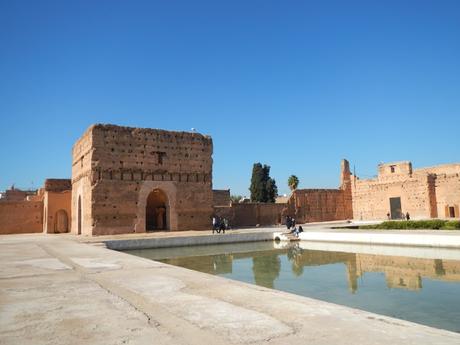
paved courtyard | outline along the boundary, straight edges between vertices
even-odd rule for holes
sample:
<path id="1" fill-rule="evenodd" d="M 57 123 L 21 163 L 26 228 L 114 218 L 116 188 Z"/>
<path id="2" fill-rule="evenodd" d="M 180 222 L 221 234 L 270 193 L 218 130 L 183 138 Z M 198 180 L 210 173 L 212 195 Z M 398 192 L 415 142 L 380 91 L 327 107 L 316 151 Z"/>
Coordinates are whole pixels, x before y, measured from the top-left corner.
<path id="1" fill-rule="evenodd" d="M 177 344 L 379 344 L 460 344 L 460 334 L 453 333 L 269 289 L 230 280 L 156 262 L 103 248 L 93 244 L 79 243 L 69 236 L 13 235 L 0 237 L 0 344 L 6 344 Z"/>

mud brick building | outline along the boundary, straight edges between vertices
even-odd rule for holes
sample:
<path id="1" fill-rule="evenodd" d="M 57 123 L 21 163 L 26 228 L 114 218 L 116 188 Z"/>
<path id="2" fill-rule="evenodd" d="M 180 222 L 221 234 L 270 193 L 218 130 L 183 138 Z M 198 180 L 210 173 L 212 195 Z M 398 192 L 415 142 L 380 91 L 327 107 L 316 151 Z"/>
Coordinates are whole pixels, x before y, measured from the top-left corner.
<path id="1" fill-rule="evenodd" d="M 443 218 L 460 218 L 460 163 L 440 165 L 433 167 L 414 169 L 409 161 L 382 164 L 378 165 L 378 177 L 371 179 L 362 179 L 351 174 L 348 161 L 342 160 L 340 187 L 336 189 L 305 189 L 295 190 L 289 199 L 287 208 L 283 215 L 289 215 L 295 217 L 298 223 L 343 220 L 349 219 L 360 220 L 386 220 L 388 216 L 392 219 L 401 219 L 408 212 L 412 219 Z"/>
<path id="2" fill-rule="evenodd" d="M 373 179 L 359 179 L 356 175 L 352 179 L 353 218 L 357 220 L 364 219 L 386 219 L 389 212 L 391 219 L 399 219 L 408 211 L 412 219 L 437 218 L 460 218 L 459 208 L 460 202 L 460 164 L 448 164 L 418 169 L 412 169 L 412 163 L 408 161 L 402 162 L 379 164 L 378 169 L 378 176 Z"/>
<path id="3" fill-rule="evenodd" d="M 168 131 L 155 129 L 135 128 L 96 124 L 90 127 L 76 143 L 73 148 L 72 177 L 72 232 L 77 234 L 98 235 L 143 232 L 150 230 L 172 230 L 203 229 L 210 228 L 213 209 L 212 178 L 212 158 L 213 146 L 211 137 L 197 133 Z"/>
<path id="4" fill-rule="evenodd" d="M 30 191 L 25 192 L 13 188 L 5 193 L 6 196 L 0 199 L 0 234 L 25 233 L 64 233 L 70 231 L 71 200 L 71 181 L 68 179 L 46 179 L 43 187 L 34 192 Z"/>

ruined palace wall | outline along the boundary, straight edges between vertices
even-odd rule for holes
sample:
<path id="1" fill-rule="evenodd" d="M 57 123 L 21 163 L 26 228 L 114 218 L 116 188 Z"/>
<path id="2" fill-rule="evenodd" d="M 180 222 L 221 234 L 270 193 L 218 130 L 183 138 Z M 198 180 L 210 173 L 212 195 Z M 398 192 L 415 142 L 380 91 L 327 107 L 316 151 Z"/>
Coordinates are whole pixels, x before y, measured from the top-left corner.
<path id="1" fill-rule="evenodd" d="M 387 213 L 390 212 L 390 203 L 389 199 L 392 197 L 401 197 L 401 202 L 402 212 L 409 212 L 412 219 L 428 218 L 431 216 L 430 199 L 430 194 L 427 174 L 415 174 L 411 177 L 408 175 L 401 175 L 399 180 L 394 180 L 382 182 L 376 179 L 361 180 L 357 179 L 352 180 L 353 217 L 357 220 L 383 220 L 387 219 Z"/>
<path id="2" fill-rule="evenodd" d="M 54 192 L 58 192 L 67 191 L 72 189 L 71 179 L 59 179 L 53 178 L 51 179 L 46 179 L 44 185 L 44 189 L 47 191 Z"/>
<path id="3" fill-rule="evenodd" d="M 71 223 L 71 191 L 72 185 L 70 179 L 46 179 L 42 190 L 44 195 L 43 200 L 44 205 L 43 208 L 44 215 L 43 226 L 43 233 L 50 233 L 69 232 Z"/>
<path id="4" fill-rule="evenodd" d="M 297 223 L 317 222 L 326 221 L 343 220 L 351 218 L 351 210 L 350 205 L 346 205 L 347 196 L 344 189 L 301 189 L 294 192 L 289 201 L 289 215 L 294 216 Z"/>
<path id="5" fill-rule="evenodd" d="M 149 193 L 158 188 L 167 194 L 168 200 L 167 206 L 168 210 L 167 223 L 170 230 L 207 229 L 211 227 L 212 203 L 212 138 L 196 133 L 174 132 L 152 129 L 144 129 L 95 124 L 92 128 L 92 148 L 93 146 L 91 179 L 92 191 L 92 205 L 93 235 L 110 234 L 145 231 L 145 213 L 146 201 Z"/>
<path id="6" fill-rule="evenodd" d="M 337 189 L 299 189 L 294 191 L 289 198 L 286 212 L 283 212 L 283 216 L 288 215 L 295 218 L 297 223 L 318 222 L 326 221 L 345 220 L 353 218 L 351 186 L 351 175 L 348 161 L 344 159 L 341 162 L 340 187 Z"/>
<path id="7" fill-rule="evenodd" d="M 437 174 L 437 175 L 442 174 L 453 174 L 460 173 L 460 163 L 455 163 L 453 164 L 444 164 L 431 167 L 421 168 L 416 169 L 415 168 L 414 173 Z"/>
<path id="8" fill-rule="evenodd" d="M 436 201 L 437 214 L 439 218 L 449 217 L 449 213 L 448 207 L 454 207 L 455 211 L 455 217 L 460 218 L 460 173 L 454 173 L 452 174 L 443 174 L 437 175 L 435 179 Z"/>
<path id="9" fill-rule="evenodd" d="M 235 203 L 230 206 L 218 206 L 214 207 L 214 212 L 218 217 L 225 218 L 229 221 L 230 226 L 235 227 L 262 225 L 275 225 L 281 223 L 281 214 L 286 205 L 287 204 L 265 203 Z"/>
<path id="10" fill-rule="evenodd" d="M 74 144 L 72 152 L 72 182 L 71 205 L 71 232 L 74 234 L 78 234 L 79 227 L 81 230 L 81 234 L 90 236 L 92 233 L 92 228 L 93 226 L 91 209 L 92 205 L 92 187 L 91 183 L 92 173 L 92 156 L 93 152 L 92 143 L 92 131 L 93 127 L 90 127 L 76 143 Z M 80 204 L 81 209 L 80 216 L 81 224 L 79 224 L 79 205 Z"/>
<path id="11" fill-rule="evenodd" d="M 213 196 L 213 206 L 230 206 L 231 202 L 230 195 L 230 191 L 231 190 L 228 189 L 224 190 L 212 190 Z"/>
<path id="12" fill-rule="evenodd" d="M 44 204 L 44 210 L 43 233 L 50 233 L 69 232 L 71 224 L 71 196 L 72 194 L 70 190 L 60 192 L 46 191 L 43 202 Z M 66 230 L 59 226 L 58 225 L 58 218 L 63 215 L 58 215 L 58 212 L 63 213 L 64 211 L 67 218 L 67 228 Z"/>
<path id="13" fill-rule="evenodd" d="M 6 201 L 0 203 L 0 234 L 32 233 L 42 232 L 42 221 L 43 215 L 42 216 L 43 201 Z"/>

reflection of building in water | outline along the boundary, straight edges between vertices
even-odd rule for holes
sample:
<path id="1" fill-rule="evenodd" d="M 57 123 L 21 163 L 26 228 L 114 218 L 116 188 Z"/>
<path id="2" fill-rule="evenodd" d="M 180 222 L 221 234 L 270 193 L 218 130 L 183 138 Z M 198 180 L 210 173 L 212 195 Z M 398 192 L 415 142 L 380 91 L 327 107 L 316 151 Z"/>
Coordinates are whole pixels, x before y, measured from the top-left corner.
<path id="1" fill-rule="evenodd" d="M 422 278 L 427 278 L 448 281 L 460 281 L 460 262 L 452 260 L 429 259 L 363 254 L 358 254 L 338 252 L 316 251 L 308 251 L 308 250 L 292 257 L 292 270 L 295 272 L 299 270 L 299 267 L 325 265 L 329 264 L 342 263 L 346 264 L 347 270 L 348 286 L 353 293 L 358 289 L 358 278 L 362 276 L 367 272 L 384 272 L 388 288 L 402 288 L 412 290 L 417 290 L 422 288 Z"/>
<path id="2" fill-rule="evenodd" d="M 167 259 L 163 262 L 170 264 L 210 274 L 223 274 L 232 273 L 233 255 L 231 254 L 223 254 L 221 255 L 206 256 L 186 257 L 182 257 Z"/>
<path id="3" fill-rule="evenodd" d="M 356 264 L 357 270 L 356 275 L 360 276 L 367 272 L 381 272 L 385 273 L 388 288 L 403 288 L 411 290 L 417 290 L 422 288 L 422 278 L 427 278 L 448 281 L 460 281 L 460 262 L 451 260 L 429 259 L 424 259 L 401 257 L 372 255 L 364 254 L 356 254 Z"/>
<path id="4" fill-rule="evenodd" d="M 447 281 L 455 281 L 460 282 L 460 261 L 435 259 L 423 259 L 417 258 L 336 252 L 312 250 L 303 250 L 296 246 L 281 250 L 268 250 L 253 252 L 215 255 L 207 256 L 182 257 L 164 260 L 167 263 L 211 274 L 222 274 L 233 273 L 233 260 L 252 259 L 252 268 L 254 280 L 257 285 L 270 288 L 274 288 L 274 282 L 279 276 L 281 269 L 281 263 L 280 256 L 285 254 L 291 263 L 293 274 L 301 275 L 305 267 L 339 264 L 345 264 L 349 290 L 354 293 L 358 290 L 358 278 L 362 277 L 367 272 L 381 272 L 385 274 L 386 283 L 389 288 L 399 288 L 411 290 L 418 290 L 422 288 L 422 278 L 426 278 Z"/>

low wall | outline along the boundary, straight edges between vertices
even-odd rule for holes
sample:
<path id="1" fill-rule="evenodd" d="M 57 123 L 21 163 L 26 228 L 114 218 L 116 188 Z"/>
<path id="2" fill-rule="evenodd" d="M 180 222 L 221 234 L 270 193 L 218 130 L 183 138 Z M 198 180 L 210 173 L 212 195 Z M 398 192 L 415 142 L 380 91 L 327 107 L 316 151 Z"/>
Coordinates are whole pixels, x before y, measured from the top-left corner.
<path id="1" fill-rule="evenodd" d="M 244 233 L 217 235 L 185 236 L 176 237 L 154 238 L 133 239 L 119 240 L 111 240 L 103 241 L 109 249 L 118 250 L 145 249 L 158 248 L 191 246 L 202 245 L 219 244 L 245 242 L 269 241 L 273 241 L 274 237 L 274 232 L 260 231 L 262 232 Z"/>
<path id="2" fill-rule="evenodd" d="M 301 233 L 299 237 L 303 241 L 337 242 L 338 243 L 360 243 L 372 245 L 374 244 L 383 245 L 406 246 L 438 247 L 445 248 L 460 248 L 460 234 L 450 231 L 438 231 L 436 233 L 425 231 L 417 231 L 413 230 L 407 231 L 385 231 L 379 232 L 375 231 L 369 232 L 350 232 L 341 230 L 339 231 L 334 231 L 320 232 L 308 231 Z M 279 233 L 274 236 L 282 239 L 283 235 Z"/>
<path id="3" fill-rule="evenodd" d="M 228 220 L 231 227 L 238 227 L 262 225 L 275 225 L 281 223 L 281 214 L 286 205 L 287 204 L 263 203 L 237 203 L 227 207 L 214 207 L 214 211 L 217 216 Z"/>
<path id="4" fill-rule="evenodd" d="M 43 219 L 42 211 L 43 207 L 43 201 L 17 201 L 13 202 L 0 202 L 0 234 L 8 234 L 31 233 L 38 233 L 43 231 L 42 225 Z"/>

